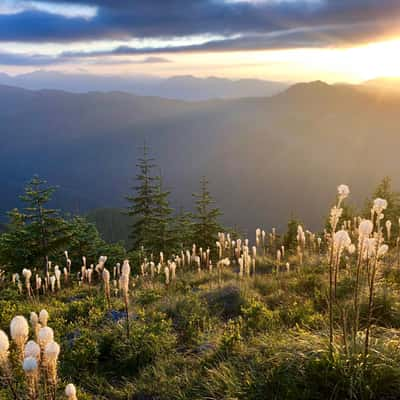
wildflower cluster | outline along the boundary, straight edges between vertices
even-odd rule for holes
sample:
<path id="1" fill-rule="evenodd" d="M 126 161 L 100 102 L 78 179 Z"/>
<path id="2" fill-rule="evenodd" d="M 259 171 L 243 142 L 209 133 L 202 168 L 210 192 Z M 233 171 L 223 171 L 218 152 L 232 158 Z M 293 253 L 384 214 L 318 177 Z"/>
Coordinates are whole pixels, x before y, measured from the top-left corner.
<path id="1" fill-rule="evenodd" d="M 44 399 L 55 400 L 58 392 L 59 381 L 58 376 L 58 360 L 60 352 L 60 346 L 54 339 L 54 331 L 47 325 L 49 318 L 48 312 L 44 309 L 40 311 L 39 315 L 34 312 L 30 314 L 31 331 L 28 322 L 26 318 L 22 316 L 16 316 L 11 320 L 10 327 L 10 333 L 11 343 L 8 336 L 4 331 L 0 330 L 0 370 L 1 376 L 12 397 L 16 400 L 27 398 L 30 400 L 35 400 Z M 65 393 L 69 400 L 77 399 L 75 387 L 70 383 L 66 389 Z M 22 370 L 25 377 L 25 383 L 21 386 L 18 381 L 18 376 Z"/>

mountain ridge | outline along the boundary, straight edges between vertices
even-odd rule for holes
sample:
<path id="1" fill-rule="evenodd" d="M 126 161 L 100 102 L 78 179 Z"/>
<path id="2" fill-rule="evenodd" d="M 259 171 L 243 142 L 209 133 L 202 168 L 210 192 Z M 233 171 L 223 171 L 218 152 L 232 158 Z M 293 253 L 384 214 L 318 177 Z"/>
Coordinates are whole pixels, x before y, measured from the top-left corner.
<path id="1" fill-rule="evenodd" d="M 223 222 L 227 225 L 237 224 L 249 233 L 258 226 L 282 228 L 282 224 L 292 213 L 314 228 L 320 227 L 339 183 L 351 185 L 354 201 L 360 203 L 384 175 L 394 177 L 394 184 L 400 187 L 400 180 L 397 176 L 397 149 L 400 145 L 398 133 L 400 98 L 390 97 L 386 100 L 352 87 L 344 87 L 314 82 L 295 86 L 280 94 L 270 97 L 189 102 L 131 95 L 124 93 L 94 93 L 78 94 L 53 91 L 36 92 L 0 86 L 0 132 L 2 143 L 0 150 L 1 185 L 4 190 L 0 205 L 3 212 L 17 205 L 16 200 L 26 181 L 36 172 L 61 189 L 54 203 L 70 212 L 83 212 L 97 208 L 125 206 L 124 197 L 128 192 L 136 172 L 136 162 L 145 139 L 162 171 L 166 186 L 171 189 L 173 207 L 193 208 L 191 193 L 198 191 L 198 181 L 203 174 L 210 178 L 211 190 L 224 213 Z M 378 151 L 384 137 L 386 153 Z"/>
<path id="2" fill-rule="evenodd" d="M 98 75 L 81 73 L 67 74 L 55 71 L 44 71 L 40 70 L 12 77 L 6 74 L 0 74 L 0 83 L 34 90 L 47 88 L 78 93 L 93 91 L 109 92 L 114 91 L 123 91 L 145 96 L 153 96 L 192 101 L 216 98 L 237 98 L 243 95 L 263 97 L 273 95 L 288 87 L 287 83 L 256 79 L 233 79 L 213 77 L 200 78 L 189 75 L 181 75 L 165 78 L 129 76 Z"/>

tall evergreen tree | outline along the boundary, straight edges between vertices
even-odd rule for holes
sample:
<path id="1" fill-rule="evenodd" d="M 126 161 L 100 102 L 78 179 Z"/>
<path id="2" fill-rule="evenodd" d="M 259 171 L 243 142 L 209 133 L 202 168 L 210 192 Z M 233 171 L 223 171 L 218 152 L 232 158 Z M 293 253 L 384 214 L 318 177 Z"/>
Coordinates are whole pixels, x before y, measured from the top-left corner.
<path id="1" fill-rule="evenodd" d="M 174 221 L 173 230 L 174 236 L 174 240 L 176 247 L 176 251 L 179 252 L 186 249 L 191 247 L 194 241 L 194 225 L 191 213 L 183 211 L 182 207 Z"/>
<path id="2" fill-rule="evenodd" d="M 223 231 L 223 229 L 217 220 L 222 214 L 218 208 L 212 207 L 215 203 L 211 196 L 208 187 L 209 181 L 204 177 L 200 181 L 201 187 L 201 191 L 197 194 L 192 194 L 195 199 L 196 208 L 195 206 L 196 211 L 193 216 L 194 222 L 193 228 L 194 234 L 194 240 L 196 244 L 204 249 L 208 247 L 214 251 L 216 246 L 215 244 L 218 236 L 218 232 Z"/>
<path id="3" fill-rule="evenodd" d="M 175 248 L 174 235 L 172 228 L 173 216 L 172 218 L 173 210 L 169 204 L 169 198 L 170 192 L 163 189 L 163 184 L 161 174 L 155 178 L 156 186 L 157 187 L 156 194 L 154 201 L 153 216 L 152 214 L 150 230 L 152 231 L 152 244 L 151 249 L 154 255 L 155 255 L 162 251 L 167 254 Z"/>
<path id="4" fill-rule="evenodd" d="M 133 218 L 133 223 L 130 237 L 132 240 L 132 250 L 139 250 L 143 247 L 146 252 L 150 250 L 153 238 L 151 226 L 152 227 L 154 215 L 154 207 L 157 195 L 157 187 L 155 183 L 155 179 L 152 175 L 152 171 L 155 166 L 153 163 L 153 159 L 149 157 L 147 144 L 145 143 L 143 147 L 143 156 L 139 158 L 137 166 L 138 170 L 136 177 L 136 185 L 132 189 L 135 193 L 131 196 L 127 196 L 126 198 L 130 204 L 128 208 L 127 214 Z"/>
<path id="5" fill-rule="evenodd" d="M 133 242 L 133 250 L 140 250 L 143 248 L 146 255 L 154 254 L 155 255 L 162 251 L 166 253 L 173 247 L 173 236 L 171 231 L 173 210 L 169 207 L 169 198 L 170 192 L 163 189 L 161 174 L 157 176 L 152 173 L 155 167 L 154 160 L 149 157 L 147 144 L 143 148 L 143 155 L 139 160 L 137 166 L 139 171 L 136 177 L 137 184 L 133 187 L 134 195 L 126 197 L 130 203 L 128 210 L 128 215 L 134 218 L 134 222 L 132 230 L 131 238 Z"/>
<path id="6" fill-rule="evenodd" d="M 8 231 L 2 239 L 2 247 L 5 252 L 14 253 L 13 258 L 18 258 L 20 255 L 25 262 L 30 262 L 34 265 L 38 260 L 42 259 L 43 265 L 47 270 L 49 256 L 56 254 L 68 242 L 70 235 L 66 221 L 60 216 L 59 211 L 48 207 L 48 203 L 56 189 L 55 187 L 48 186 L 46 181 L 42 180 L 38 176 L 34 176 L 25 188 L 24 194 L 20 198 L 25 205 L 21 211 L 15 209 L 9 213 L 11 223 L 8 227 Z M 7 245 L 15 246 L 20 242 L 24 250 L 23 254 L 18 254 L 10 248 L 7 251 Z"/>
<path id="7" fill-rule="evenodd" d="M 298 230 L 298 226 L 303 224 L 298 220 L 294 217 L 292 215 L 288 222 L 287 226 L 287 230 L 284 236 L 283 241 L 286 251 L 293 253 L 296 251 L 298 243 L 297 238 Z"/>

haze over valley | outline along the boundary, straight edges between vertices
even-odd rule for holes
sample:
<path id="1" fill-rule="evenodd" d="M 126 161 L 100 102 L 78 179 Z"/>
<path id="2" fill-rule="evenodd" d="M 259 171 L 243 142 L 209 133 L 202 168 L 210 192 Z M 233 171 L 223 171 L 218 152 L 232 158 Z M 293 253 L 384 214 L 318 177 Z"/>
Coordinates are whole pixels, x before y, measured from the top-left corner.
<path id="1" fill-rule="evenodd" d="M 260 223 L 281 228 L 292 214 L 314 229 L 322 228 L 332 196 L 331 190 L 339 180 L 348 182 L 353 188 L 353 202 L 360 207 L 373 187 L 386 175 L 392 176 L 395 184 L 400 184 L 397 174 L 397 152 L 400 142 L 398 133 L 400 97 L 390 92 L 372 90 L 365 85 L 329 85 L 320 81 L 293 85 L 271 96 L 199 101 L 186 101 L 140 96 L 122 92 L 105 92 L 73 93 L 55 90 L 30 90 L 0 85 L 0 115 L 3 144 L 0 150 L 1 184 L 5 189 L 0 204 L 2 212 L 11 208 L 25 183 L 34 172 L 60 186 L 56 205 L 73 212 L 83 212 L 104 207 L 125 207 L 124 198 L 132 184 L 138 157 L 145 140 L 160 168 L 167 187 L 172 189 L 172 199 L 174 206 L 192 210 L 192 193 L 196 191 L 201 176 L 207 176 L 218 204 L 224 211 L 223 222 L 250 232 Z M 208 81 L 199 80 L 198 85 L 204 84 L 207 91 Z"/>

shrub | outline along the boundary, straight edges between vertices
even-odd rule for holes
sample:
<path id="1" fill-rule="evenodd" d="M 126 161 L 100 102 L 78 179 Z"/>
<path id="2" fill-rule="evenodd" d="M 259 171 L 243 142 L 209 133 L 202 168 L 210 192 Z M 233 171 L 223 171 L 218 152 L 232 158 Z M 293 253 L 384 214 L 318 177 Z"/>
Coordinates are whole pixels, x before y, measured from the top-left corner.
<path id="1" fill-rule="evenodd" d="M 126 336 L 124 326 L 121 324 L 109 325 L 99 339 L 99 362 L 103 374 L 120 378 L 137 374 L 141 369 L 154 362 L 159 357 L 173 352 L 176 342 L 176 338 L 173 333 L 171 320 L 167 319 L 165 314 L 159 312 L 155 312 L 147 314 L 142 310 L 135 320 L 130 322 L 130 333 L 129 340 Z"/>
<path id="2" fill-rule="evenodd" d="M 261 332 L 265 332 L 275 328 L 279 322 L 279 315 L 268 309 L 260 300 L 252 299 L 249 303 L 242 307 L 241 312 L 242 312 L 244 324 L 243 329 L 246 334 L 252 334 Z"/>
<path id="3" fill-rule="evenodd" d="M 229 285 L 213 291 L 209 292 L 204 295 L 210 309 L 211 313 L 220 317 L 226 320 L 239 316 L 241 312 L 241 307 L 245 304 L 245 300 L 239 288 L 235 286 Z"/>
<path id="4" fill-rule="evenodd" d="M 210 317 L 208 308 L 206 303 L 195 294 L 191 294 L 180 299 L 173 304 L 175 305 L 167 311 L 169 317 L 172 318 L 174 327 L 178 331 L 181 341 L 188 345 L 198 343 L 201 339 L 201 333 L 205 331 L 208 327 L 210 322 Z"/>

